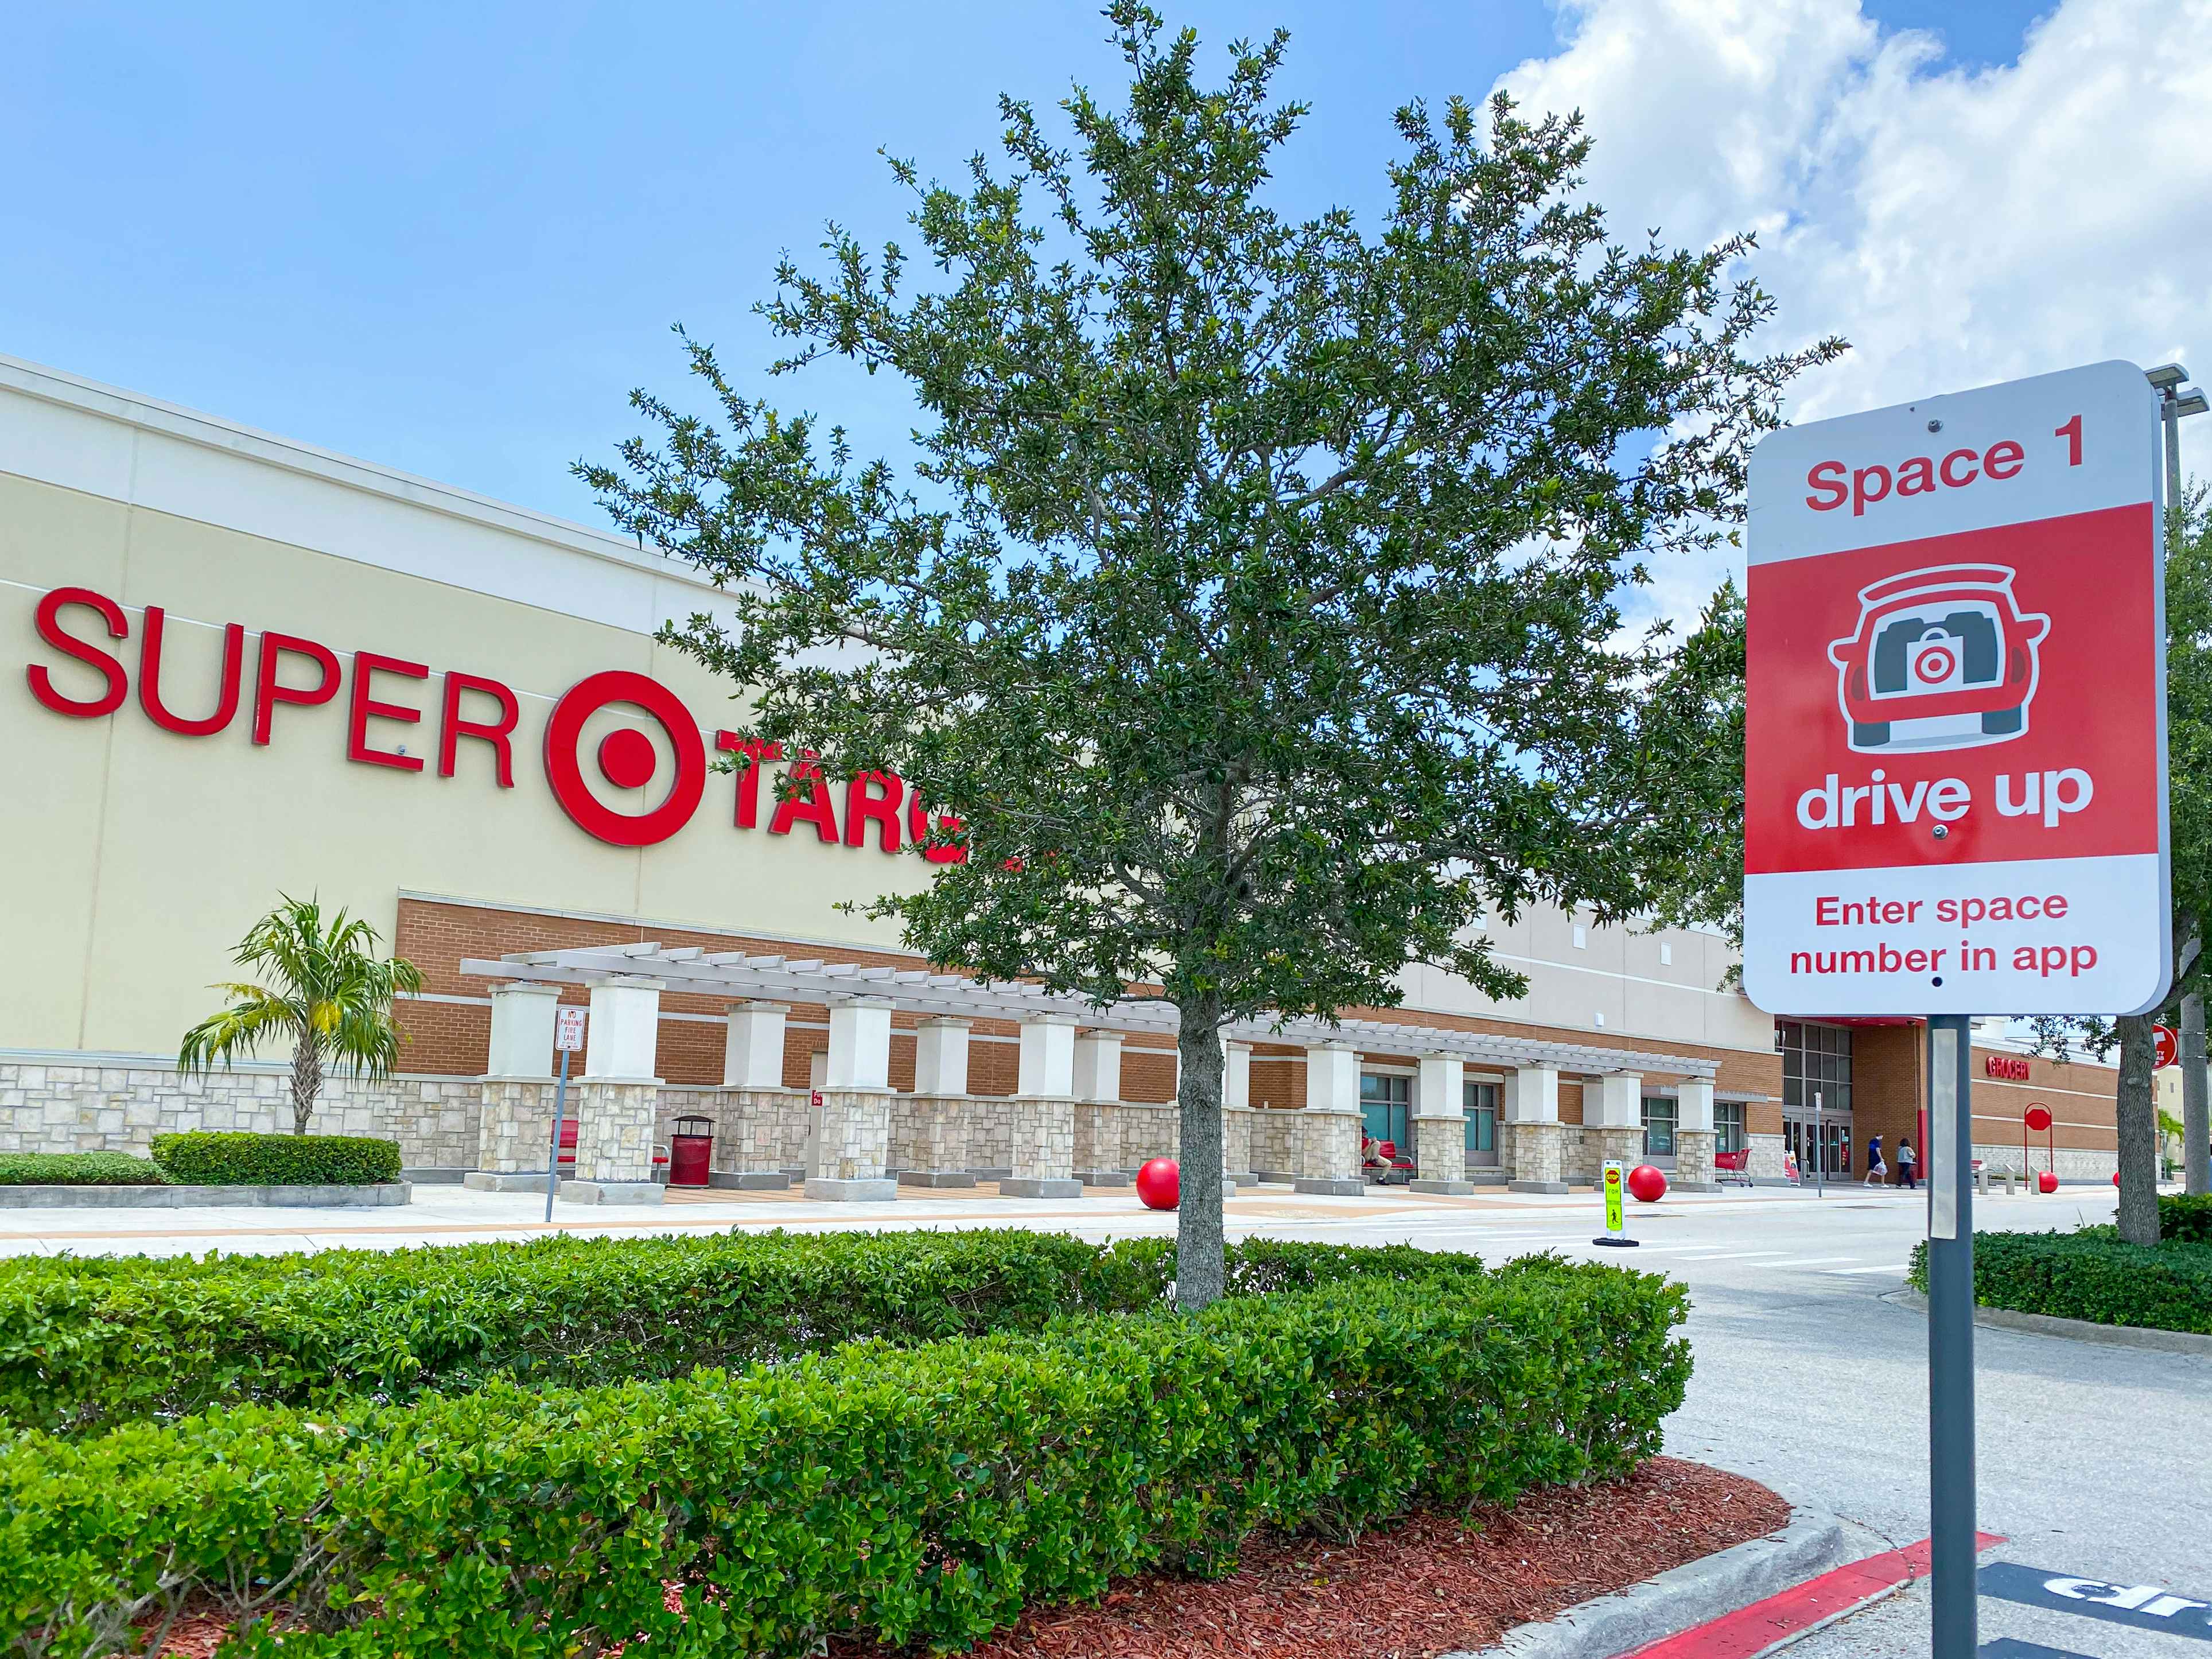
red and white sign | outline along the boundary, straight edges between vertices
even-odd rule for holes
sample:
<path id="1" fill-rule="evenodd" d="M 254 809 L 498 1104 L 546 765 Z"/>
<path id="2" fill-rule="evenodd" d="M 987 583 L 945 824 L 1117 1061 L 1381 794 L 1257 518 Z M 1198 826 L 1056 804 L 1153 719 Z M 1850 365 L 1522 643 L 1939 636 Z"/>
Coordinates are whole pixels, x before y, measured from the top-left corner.
<path id="1" fill-rule="evenodd" d="M 1989 1078 L 2025 1082 L 2031 1079 L 2031 1069 L 2027 1059 L 2017 1055 L 1991 1054 L 1985 1058 L 1985 1074 Z"/>
<path id="2" fill-rule="evenodd" d="M 2179 1035 L 2172 1028 L 2155 1024 L 2153 1028 L 2154 1041 L 2154 1069 L 2164 1068 L 2177 1064 L 2179 1057 Z"/>
<path id="3" fill-rule="evenodd" d="M 587 1009 L 580 1006 L 564 1006 L 556 1010 L 555 1048 L 556 1052 L 580 1052 L 585 1045 Z"/>
<path id="4" fill-rule="evenodd" d="M 2169 971 L 2160 433 L 2155 398 L 2137 368 L 2109 362 L 1778 431 L 1760 444 L 1751 460 L 1748 522 L 1745 983 L 1754 1002 L 1771 1013 L 1811 1016 L 2141 1012 L 2162 997 Z"/>

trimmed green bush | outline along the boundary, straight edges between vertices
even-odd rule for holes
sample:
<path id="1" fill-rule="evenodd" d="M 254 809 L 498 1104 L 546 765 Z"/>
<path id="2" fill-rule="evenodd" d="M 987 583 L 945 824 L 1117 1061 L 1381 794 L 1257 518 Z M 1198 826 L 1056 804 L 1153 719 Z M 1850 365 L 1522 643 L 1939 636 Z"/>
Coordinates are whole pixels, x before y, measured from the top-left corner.
<path id="1" fill-rule="evenodd" d="M 2212 1334 L 2212 1244 L 2173 1242 L 2150 1248 L 2124 1243 L 2111 1227 L 2095 1227 L 2072 1233 L 1978 1232 L 1974 1238 L 1975 1297 L 1980 1305 L 2103 1324 Z M 1925 1242 L 1915 1249 L 1910 1281 L 1923 1291 L 1927 1289 Z"/>
<path id="2" fill-rule="evenodd" d="M 1102 1248 L 1070 1237 L 1011 1231 L 585 1240 L 558 1237 L 528 1243 L 230 1258 L 18 1258 L 0 1261 L 0 1419 L 62 1431 L 140 1415 L 169 1416 L 242 1403 L 316 1404 L 353 1393 L 398 1397 L 474 1388 L 496 1374 L 533 1383 L 578 1386 L 678 1376 L 700 1365 L 738 1368 L 875 1337 L 906 1345 L 963 1335 L 1040 1329 L 1056 1313 L 1141 1310 L 1165 1299 L 1175 1271 L 1172 1244 L 1148 1239 Z M 1413 1249 L 1255 1242 L 1229 1250 L 1232 1294 L 1302 1289 L 1343 1278 L 1393 1280 L 1482 1275 L 1478 1259 Z"/>
<path id="3" fill-rule="evenodd" d="M 364 1137 L 236 1133 L 191 1132 L 156 1135 L 150 1143 L 151 1156 L 174 1182 L 185 1184 L 318 1185 L 361 1185 L 398 1181 L 401 1173 L 401 1151 L 395 1141 Z"/>
<path id="4" fill-rule="evenodd" d="M 1215 1574 L 1233 1568 L 1241 1540 L 1261 1525 L 1346 1535 L 1413 1507 L 1509 1500 L 1534 1486 L 1617 1476 L 1654 1451 L 1689 1376 L 1683 1291 L 1652 1275 L 1554 1262 L 1478 1279 L 1348 1285 L 1221 1302 L 1195 1319 L 1170 1312 L 1061 1320 L 1041 1334 L 963 1340 L 903 1350 L 867 1343 L 769 1369 L 579 1391 L 493 1387 L 391 1407 L 356 1401 L 325 1414 L 258 1407 L 75 1441 L 27 1433 L 0 1451 L 0 1647 L 58 1655 L 107 1651 L 133 1606 L 197 1597 L 237 1614 L 272 1585 L 312 1630 L 278 1636 L 257 1625 L 231 1650 L 250 1659 L 551 1659 L 642 1637 L 638 1650 L 672 1655 L 807 1655 L 841 1633 L 943 1650 L 967 1645 L 1036 1602 L 1098 1595 L 1112 1576 L 1162 1565 Z M 683 1614 L 664 1607 L 664 1582 L 684 1586 Z"/>
<path id="5" fill-rule="evenodd" d="M 0 1184 L 121 1185 L 166 1184 L 166 1178 L 158 1167 L 143 1158 L 124 1153 L 103 1152 L 62 1153 L 0 1153 Z"/>
<path id="6" fill-rule="evenodd" d="M 2160 1195 L 2158 1201 L 2160 1240 L 2212 1244 L 2212 1195 Z"/>

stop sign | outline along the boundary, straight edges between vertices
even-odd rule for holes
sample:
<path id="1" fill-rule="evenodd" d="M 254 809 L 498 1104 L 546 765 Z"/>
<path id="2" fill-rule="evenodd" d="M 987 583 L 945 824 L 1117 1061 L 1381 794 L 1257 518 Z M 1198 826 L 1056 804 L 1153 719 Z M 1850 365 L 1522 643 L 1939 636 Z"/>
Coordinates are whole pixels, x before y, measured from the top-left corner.
<path id="1" fill-rule="evenodd" d="M 2052 1121 L 2051 1114 L 2045 1105 L 2039 1103 L 2029 1105 L 2024 1115 L 2025 1126 L 2032 1132 L 2041 1133 L 2050 1130 Z"/>
<path id="2" fill-rule="evenodd" d="M 2178 1060 L 2178 1035 L 2172 1029 L 2161 1025 L 2154 1025 L 2155 1067 L 2163 1068 L 2175 1064 Z"/>

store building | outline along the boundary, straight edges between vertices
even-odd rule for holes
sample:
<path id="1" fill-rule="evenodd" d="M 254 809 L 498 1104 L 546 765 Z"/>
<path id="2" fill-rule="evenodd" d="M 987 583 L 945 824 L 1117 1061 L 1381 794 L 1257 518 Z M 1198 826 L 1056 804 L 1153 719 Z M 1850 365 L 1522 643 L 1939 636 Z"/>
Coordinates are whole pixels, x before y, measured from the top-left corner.
<path id="1" fill-rule="evenodd" d="M 15 663 L 0 688 L 0 739 L 15 781 L 0 801 L 8 948 L 0 953 L 0 1151 L 137 1147 L 166 1128 L 289 1127 L 283 1053 L 201 1079 L 175 1073 L 179 1036 L 214 1006 L 234 941 L 283 892 L 313 893 L 368 918 L 427 981 L 404 1006 L 403 1074 L 377 1085 L 333 1076 L 316 1127 L 394 1137 L 418 1174 L 493 1183 L 545 1165 L 554 1005 L 588 1000 L 593 1011 L 577 1091 L 579 1194 L 637 1194 L 679 1115 L 714 1124 L 715 1180 L 732 1186 L 806 1178 L 848 1196 L 994 1177 L 1039 1194 L 1113 1179 L 1175 1144 L 1173 1033 L 1147 1004 L 1098 1011 L 933 973 L 885 927 L 835 908 L 929 878 L 915 849 L 922 809 L 896 779 L 825 780 L 810 801 L 777 801 L 774 757 L 744 751 L 728 688 L 653 637 L 663 620 L 727 605 L 687 568 L 616 537 L 0 357 L 0 633 Z M 1527 997 L 1500 1005 L 1442 971 L 1409 969 L 1402 1006 L 1231 1032 L 1230 1172 L 1356 1189 L 1363 1132 L 1413 1154 L 1424 1183 L 1584 1181 L 1605 1156 L 1652 1157 L 1692 1184 L 1711 1179 L 1715 1152 L 1747 1151 L 1751 1174 L 1782 1174 L 1786 1055 L 1771 1021 L 1729 988 L 1725 941 L 1698 931 L 1632 933 L 1543 910 L 1489 924 L 1500 957 L 1529 978 Z M 1865 1048 L 1851 1055 L 1857 1103 L 1867 1100 Z"/>

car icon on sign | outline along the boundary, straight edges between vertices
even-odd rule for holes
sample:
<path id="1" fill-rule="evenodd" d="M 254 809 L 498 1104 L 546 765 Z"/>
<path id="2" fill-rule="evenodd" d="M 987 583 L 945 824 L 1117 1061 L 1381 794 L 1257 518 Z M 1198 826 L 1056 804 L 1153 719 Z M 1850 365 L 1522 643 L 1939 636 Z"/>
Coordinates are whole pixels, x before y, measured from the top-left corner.
<path id="1" fill-rule="evenodd" d="M 2014 569 L 1995 565 L 1955 565 L 1923 568 L 1885 578 L 1860 590 L 1860 614 L 1853 635 L 1831 643 L 1827 654 L 1838 670 L 1838 698 L 1855 752 L 1885 753 L 1960 749 L 2008 740 L 2024 734 L 2039 674 L 2039 645 L 2049 630 L 2050 617 L 2021 612 L 2013 593 Z"/>

